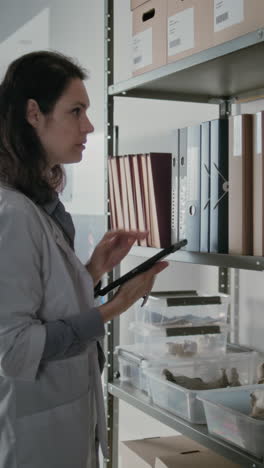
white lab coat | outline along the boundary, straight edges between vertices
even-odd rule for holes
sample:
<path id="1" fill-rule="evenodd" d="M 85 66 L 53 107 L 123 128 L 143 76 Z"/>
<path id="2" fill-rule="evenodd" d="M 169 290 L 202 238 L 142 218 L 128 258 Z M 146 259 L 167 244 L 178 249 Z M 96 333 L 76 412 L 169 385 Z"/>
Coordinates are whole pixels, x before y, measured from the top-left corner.
<path id="1" fill-rule="evenodd" d="M 99 434 L 103 450 L 106 456 L 105 421 L 103 411 L 103 398 L 97 352 L 96 338 L 88 343 L 87 350 L 76 356 L 48 362 L 44 365 L 40 363 L 45 343 L 45 329 L 41 320 L 54 320 L 80 313 L 89 313 L 89 308 L 94 307 L 92 278 L 66 242 L 61 231 L 49 217 L 30 200 L 18 191 L 0 187 L 0 468 L 96 468 L 95 425 L 99 424 Z"/>

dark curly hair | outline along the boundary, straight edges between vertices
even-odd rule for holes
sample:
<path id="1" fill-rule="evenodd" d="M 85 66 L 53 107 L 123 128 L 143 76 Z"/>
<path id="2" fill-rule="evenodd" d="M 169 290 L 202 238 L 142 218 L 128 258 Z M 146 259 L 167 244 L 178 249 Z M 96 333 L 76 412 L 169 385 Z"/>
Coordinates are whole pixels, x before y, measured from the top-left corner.
<path id="1" fill-rule="evenodd" d="M 37 51 L 22 56 L 11 63 L 0 86 L 0 181 L 19 190 L 36 202 L 41 204 L 51 200 L 55 189 L 63 186 L 64 180 L 64 172 L 62 166 L 56 165 L 50 170 L 46 153 L 34 129 L 28 122 L 26 118 L 26 111 L 28 99 L 36 100 L 42 113 L 49 114 L 53 109 L 57 101 L 65 91 L 72 79 L 78 78 L 84 81 L 88 73 L 71 59 L 59 53 L 50 51 Z"/>

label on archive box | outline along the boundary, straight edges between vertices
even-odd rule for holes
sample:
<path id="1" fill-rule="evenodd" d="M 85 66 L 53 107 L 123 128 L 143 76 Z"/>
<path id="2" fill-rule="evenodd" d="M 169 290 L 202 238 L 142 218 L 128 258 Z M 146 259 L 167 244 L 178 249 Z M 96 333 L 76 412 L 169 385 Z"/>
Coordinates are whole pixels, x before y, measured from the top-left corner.
<path id="1" fill-rule="evenodd" d="M 239 23 L 244 20 L 244 0 L 214 0 L 214 33 L 225 29 L 226 28 Z"/>
<path id="2" fill-rule="evenodd" d="M 172 56 L 176 54 L 192 48 L 194 48 L 194 8 L 189 8 L 168 18 L 168 56 Z"/>
<path id="3" fill-rule="evenodd" d="M 242 116 L 240 115 L 236 115 L 238 116 L 234 116 L 233 121 L 233 156 L 240 157 L 242 156 Z"/>
<path id="4" fill-rule="evenodd" d="M 132 43 L 132 51 L 133 69 L 134 71 L 144 67 L 152 64 L 153 60 L 152 53 L 152 28 L 148 28 L 148 29 L 133 36 Z"/>

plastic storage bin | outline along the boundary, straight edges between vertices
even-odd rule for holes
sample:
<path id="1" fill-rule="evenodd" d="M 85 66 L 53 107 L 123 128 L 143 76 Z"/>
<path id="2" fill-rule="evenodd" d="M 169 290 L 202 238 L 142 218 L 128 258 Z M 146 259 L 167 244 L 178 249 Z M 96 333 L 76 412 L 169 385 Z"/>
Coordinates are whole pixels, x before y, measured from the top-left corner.
<path id="1" fill-rule="evenodd" d="M 214 435 L 231 443 L 259 458 L 264 457 L 264 420 L 255 419 L 249 416 L 251 410 L 250 393 L 257 388 L 264 390 L 264 385 L 255 385 L 248 387 L 243 387 L 228 389 L 225 391 L 218 390 L 213 392 L 204 392 L 203 395 L 199 395 L 199 399 L 203 402 L 209 432 Z"/>
<path id="2" fill-rule="evenodd" d="M 145 368 L 151 366 L 151 363 L 142 355 L 138 352 L 137 348 L 133 345 L 128 345 L 124 348 L 120 346 L 116 348 L 115 352 L 118 356 L 119 368 L 120 377 L 119 378 L 121 382 L 125 382 L 138 389 L 147 393 L 148 393 L 147 380 L 145 373 L 143 372 Z"/>
<path id="3" fill-rule="evenodd" d="M 148 378 L 149 392 L 154 404 L 159 406 L 174 414 L 183 418 L 193 423 L 202 424 L 206 424 L 206 418 L 202 402 L 196 398 L 201 395 L 217 392 L 219 390 L 190 390 L 181 386 L 166 380 L 162 373 L 165 366 L 162 367 L 145 369 L 144 372 Z M 214 380 L 221 378 L 221 368 L 225 369 L 229 382 L 231 377 L 231 369 L 236 368 L 239 380 L 242 385 L 248 385 L 256 382 L 256 366 L 257 352 L 244 353 L 229 353 L 223 356 L 213 359 L 207 359 L 191 361 L 186 361 L 176 366 L 172 367 L 168 366 L 168 369 L 175 375 L 183 375 L 187 377 L 201 377 L 205 383 Z M 226 392 L 228 388 L 220 390 Z"/>
<path id="4" fill-rule="evenodd" d="M 162 356 L 167 355 L 168 357 L 185 358 L 199 356 L 209 356 L 222 354 L 226 352 L 227 334 L 228 330 L 226 326 L 219 329 L 222 331 L 218 333 L 195 335 L 167 336 L 165 330 L 163 329 L 145 326 L 141 323 L 137 322 L 131 322 L 129 325 L 129 330 L 134 334 L 134 344 L 141 346 L 143 353 L 149 356 Z"/>
<path id="5" fill-rule="evenodd" d="M 137 321 L 156 328 L 160 327 L 163 328 L 192 327 L 205 326 L 222 325 L 226 323 L 229 303 L 229 296 L 222 294 L 212 296 L 204 294 L 183 296 L 178 295 L 174 296 L 170 295 L 154 295 L 149 297 L 147 303 L 142 309 L 141 305 L 142 301 L 138 301 L 135 306 L 135 317 Z"/>

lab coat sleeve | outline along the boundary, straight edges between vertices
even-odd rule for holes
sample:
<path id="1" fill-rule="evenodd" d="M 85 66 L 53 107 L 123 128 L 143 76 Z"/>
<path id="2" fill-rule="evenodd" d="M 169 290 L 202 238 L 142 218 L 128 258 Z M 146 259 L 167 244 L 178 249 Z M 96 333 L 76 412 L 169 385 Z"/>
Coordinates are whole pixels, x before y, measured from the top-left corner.
<path id="1" fill-rule="evenodd" d="M 45 345 L 42 357 L 42 361 L 46 361 L 64 358 L 78 354 L 84 350 L 88 342 L 92 340 L 97 340 L 103 338 L 105 334 L 104 324 L 101 314 L 97 308 L 91 308 L 88 313 L 76 315 L 59 320 L 47 322 L 45 322 L 46 334 L 46 338 Z"/>
<path id="2" fill-rule="evenodd" d="M 41 274 L 42 240 L 43 235 L 40 224 L 27 207 L 6 202 L 0 205 L 0 302 L 1 306 L 0 321 L 0 375 L 26 380 L 34 380 L 36 375 L 43 351 L 46 332 L 37 314 L 41 304 L 43 291 Z"/>

